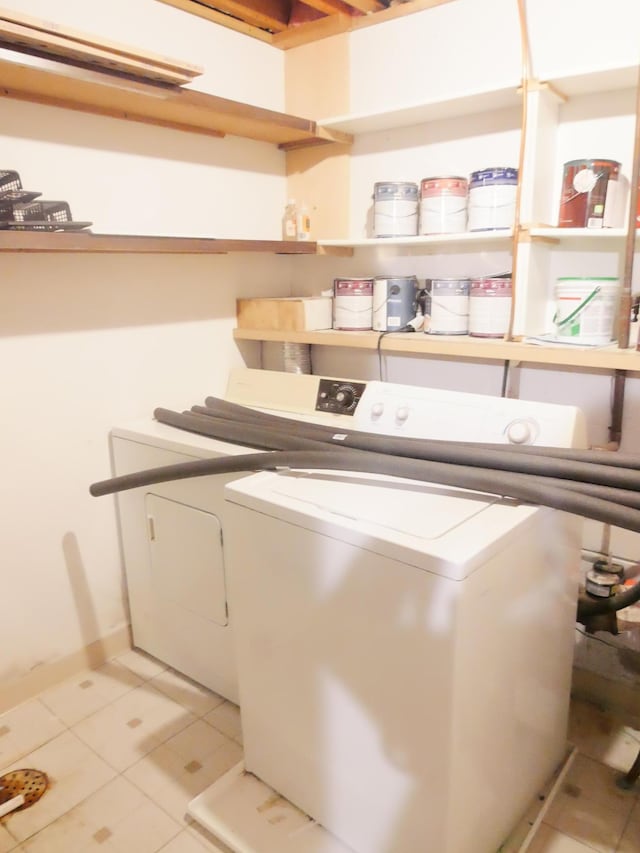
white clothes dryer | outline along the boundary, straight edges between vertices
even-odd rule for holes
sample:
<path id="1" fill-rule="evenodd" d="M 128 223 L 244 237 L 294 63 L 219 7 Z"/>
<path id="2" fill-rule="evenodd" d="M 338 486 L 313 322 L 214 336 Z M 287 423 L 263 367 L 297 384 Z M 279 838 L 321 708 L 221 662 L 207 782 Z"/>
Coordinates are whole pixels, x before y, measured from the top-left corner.
<path id="1" fill-rule="evenodd" d="M 117 496 L 118 517 L 134 645 L 231 701 L 238 703 L 237 680 L 225 563 L 224 534 L 224 484 L 247 475 L 236 473 L 163 483 L 122 492 Z M 352 425 L 353 415 L 365 383 L 321 379 L 313 376 L 237 368 L 230 373 L 224 400 L 309 422 Z M 233 444 L 188 432 L 149 418 L 113 428 L 110 436 L 114 476 L 195 460 L 255 452 L 254 448 Z M 322 380 L 328 388 L 320 399 L 319 384 Z M 349 399 L 342 395 L 348 385 Z"/>

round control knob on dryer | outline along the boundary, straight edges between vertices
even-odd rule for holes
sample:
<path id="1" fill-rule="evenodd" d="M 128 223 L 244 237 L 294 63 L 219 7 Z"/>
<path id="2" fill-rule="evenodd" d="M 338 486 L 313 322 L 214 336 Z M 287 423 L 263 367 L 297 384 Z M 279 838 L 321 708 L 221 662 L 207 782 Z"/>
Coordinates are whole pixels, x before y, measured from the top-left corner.
<path id="1" fill-rule="evenodd" d="M 409 408 L 406 406 L 400 406 L 396 411 L 396 420 L 400 422 L 405 422 L 409 416 Z"/>
<path id="2" fill-rule="evenodd" d="M 354 393 L 352 389 L 348 388 L 340 388 L 336 393 L 335 398 L 338 403 L 344 408 L 349 408 L 353 404 L 354 400 Z"/>
<path id="3" fill-rule="evenodd" d="M 530 442 L 533 436 L 533 432 L 532 425 L 525 421 L 516 420 L 508 425 L 506 431 L 506 435 L 509 442 L 515 444 L 525 444 Z"/>
<path id="4" fill-rule="evenodd" d="M 371 409 L 371 414 L 373 418 L 378 418 L 383 414 L 384 410 L 384 404 L 381 402 L 377 402 L 372 404 Z"/>

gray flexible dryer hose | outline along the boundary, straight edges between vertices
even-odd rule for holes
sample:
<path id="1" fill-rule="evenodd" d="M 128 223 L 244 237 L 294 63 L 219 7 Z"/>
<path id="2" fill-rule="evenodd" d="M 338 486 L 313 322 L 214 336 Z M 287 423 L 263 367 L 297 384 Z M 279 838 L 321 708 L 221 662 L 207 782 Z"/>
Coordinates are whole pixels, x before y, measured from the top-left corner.
<path id="1" fill-rule="evenodd" d="M 566 448 L 532 445 L 522 445 L 407 438 L 402 438 L 408 447 L 415 445 L 443 446 L 449 449 L 459 447 L 472 447 L 478 450 L 490 450 L 522 456 L 529 455 L 611 466 L 640 471 L 640 457 L 636 455 L 607 451 Z M 280 425 L 291 430 L 292 421 L 297 427 L 301 424 L 323 430 L 340 432 L 349 435 L 383 438 L 388 438 L 377 433 L 346 429 L 343 420 L 336 427 L 297 421 L 290 418 L 259 411 L 210 396 L 205 399 L 205 407 L 193 406 L 191 411 L 248 422 L 276 426 Z"/>
<path id="2" fill-rule="evenodd" d="M 240 433 L 238 424 L 212 415 L 204 417 L 193 411 L 189 412 L 179 413 L 164 409 L 156 409 L 156 415 L 161 422 L 192 432 L 232 443 L 268 450 L 276 450 L 319 449 L 317 445 L 330 439 L 308 439 L 304 430 L 304 436 L 294 434 L 290 430 L 265 428 L 256 424 L 243 424 Z M 573 491 L 633 508 L 640 509 L 640 490 L 616 488 L 600 484 L 545 476 L 544 480 L 548 485 Z M 535 475 L 521 473 L 525 477 L 534 477 Z M 445 459 L 453 464 L 455 460 Z M 425 460 L 429 458 L 429 454 L 425 454 Z M 439 461 L 440 453 L 438 458 L 430 461 Z M 367 449 L 363 446 L 355 449 Z"/>
<path id="3" fill-rule="evenodd" d="M 471 466 L 560 478 L 626 489 L 640 489 L 640 470 L 536 455 L 522 455 L 504 450 L 490 449 L 472 444 L 437 442 L 344 430 L 337 431 L 330 427 L 302 422 L 294 422 L 296 435 L 342 447 L 369 451 L 382 454 Z M 200 407 L 194 407 L 190 413 L 182 413 L 185 419 L 191 416 L 204 418 L 213 417 Z M 154 416 L 162 422 L 174 414 L 165 409 L 155 409 Z M 286 419 L 279 419 L 276 429 L 292 432 L 292 422 L 286 423 Z"/>
<path id="4" fill-rule="evenodd" d="M 208 459 L 157 468 L 96 483 L 90 487 L 91 495 L 98 496 L 150 484 L 213 474 L 282 469 L 318 469 L 375 473 L 468 489 L 479 492 L 511 497 L 523 501 L 551 507 L 640 533 L 640 511 L 558 487 L 551 487 L 544 480 L 530 479 L 507 472 L 390 456 L 365 451 L 345 450 L 313 450 L 281 451 Z"/>

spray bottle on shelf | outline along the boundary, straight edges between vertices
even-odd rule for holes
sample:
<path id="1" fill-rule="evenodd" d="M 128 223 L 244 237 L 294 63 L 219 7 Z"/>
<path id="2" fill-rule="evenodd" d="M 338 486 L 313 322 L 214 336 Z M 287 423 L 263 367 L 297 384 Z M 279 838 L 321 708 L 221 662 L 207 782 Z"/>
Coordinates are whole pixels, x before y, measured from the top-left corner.
<path id="1" fill-rule="evenodd" d="M 298 211 L 296 203 L 294 199 L 289 199 L 285 208 L 282 224 L 282 232 L 283 240 L 292 241 L 297 239 L 297 231 Z"/>

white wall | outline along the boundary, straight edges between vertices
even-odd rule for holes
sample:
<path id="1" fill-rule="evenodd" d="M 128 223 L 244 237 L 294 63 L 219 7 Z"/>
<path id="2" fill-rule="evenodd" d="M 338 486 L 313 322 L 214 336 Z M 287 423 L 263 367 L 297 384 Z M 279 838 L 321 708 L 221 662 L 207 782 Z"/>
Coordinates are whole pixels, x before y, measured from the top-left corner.
<path id="1" fill-rule="evenodd" d="M 289 294 L 292 259 L 270 255 L 194 256 L 4 254 L 2 260 L 0 319 L 2 494 L 3 520 L 0 526 L 0 549 L 6 591 L 0 611 L 0 683 L 9 683 L 46 664 L 60 660 L 126 624 L 127 616 L 113 500 L 90 498 L 89 483 L 110 476 L 108 430 L 115 424 L 150 415 L 155 407 L 183 408 L 223 391 L 230 366 L 247 361 L 257 367 L 257 345 L 236 346 L 231 339 L 236 295 Z M 26 188 L 41 191 L 44 198 L 68 200 L 75 220 L 92 220 L 94 232 L 278 239 L 286 189 L 284 156 L 275 146 L 232 137 L 220 139 L 5 99 L 0 100 L 0 165 L 19 172 Z M 282 52 L 151 0 L 118 0 L 96 5 L 74 0 L 9 2 L 15 9 L 208 67 L 206 75 L 196 80 L 194 88 L 280 110 L 284 97 Z"/>

